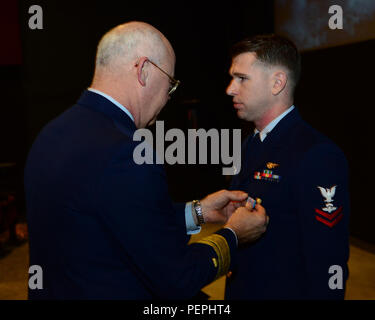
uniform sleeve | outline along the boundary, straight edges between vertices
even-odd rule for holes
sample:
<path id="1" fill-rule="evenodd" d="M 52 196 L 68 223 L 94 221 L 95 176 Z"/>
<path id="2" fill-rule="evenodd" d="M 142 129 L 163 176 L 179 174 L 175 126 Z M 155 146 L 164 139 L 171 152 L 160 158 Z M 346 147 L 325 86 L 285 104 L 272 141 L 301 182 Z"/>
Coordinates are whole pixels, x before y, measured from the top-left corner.
<path id="1" fill-rule="evenodd" d="M 349 252 L 349 214 L 348 169 L 345 157 L 338 148 L 330 144 L 318 145 L 306 152 L 295 174 L 296 183 L 294 192 L 297 197 L 293 200 L 297 202 L 301 234 L 301 252 L 304 259 L 304 279 L 306 279 L 302 285 L 307 299 L 344 299 L 345 285 L 348 275 L 348 269 L 347 264 Z"/>
<path id="2" fill-rule="evenodd" d="M 129 152 L 123 151 L 108 166 L 98 184 L 98 189 L 94 191 L 97 207 L 97 211 L 103 221 L 103 226 L 118 244 L 126 266 L 130 269 L 133 275 L 141 280 L 146 288 L 157 298 L 170 299 L 183 299 L 193 297 L 202 287 L 228 271 L 231 256 L 235 250 L 235 240 L 231 232 L 222 231 L 203 242 L 187 245 L 188 237 L 186 233 L 185 217 L 183 207 L 176 209 L 169 196 L 164 169 L 158 165 L 151 164 L 137 165 L 129 157 Z"/>

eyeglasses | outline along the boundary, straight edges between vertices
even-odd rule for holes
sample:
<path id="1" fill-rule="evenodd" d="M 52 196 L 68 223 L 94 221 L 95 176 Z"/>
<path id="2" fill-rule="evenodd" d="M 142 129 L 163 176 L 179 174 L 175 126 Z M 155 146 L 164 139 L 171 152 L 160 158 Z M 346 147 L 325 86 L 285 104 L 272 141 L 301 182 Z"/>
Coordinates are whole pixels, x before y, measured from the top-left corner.
<path id="1" fill-rule="evenodd" d="M 168 94 L 169 96 L 176 90 L 180 83 L 180 81 L 175 79 L 162 69 L 156 64 L 150 60 L 148 59 L 146 60 L 149 62 L 157 68 L 162 72 L 167 75 L 170 81 L 170 88 Z"/>

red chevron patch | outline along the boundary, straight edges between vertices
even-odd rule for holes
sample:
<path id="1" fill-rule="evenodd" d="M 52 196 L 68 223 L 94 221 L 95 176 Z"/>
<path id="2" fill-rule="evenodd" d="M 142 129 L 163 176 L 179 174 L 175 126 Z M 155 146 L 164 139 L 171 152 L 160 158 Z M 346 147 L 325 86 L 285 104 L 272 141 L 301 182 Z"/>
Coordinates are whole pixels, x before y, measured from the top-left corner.
<path id="1" fill-rule="evenodd" d="M 325 224 L 331 228 L 334 226 L 342 219 L 343 215 L 342 213 L 338 218 L 331 222 L 329 222 L 326 220 L 325 220 L 318 216 L 315 216 L 317 220 Z"/>
<path id="2" fill-rule="evenodd" d="M 332 220 L 342 211 L 342 207 L 341 205 L 338 209 L 330 214 L 327 213 L 321 210 L 317 209 L 315 209 L 315 212 L 321 215 L 330 220 Z"/>
<path id="3" fill-rule="evenodd" d="M 344 214 L 340 214 L 342 211 L 342 207 L 341 205 L 338 209 L 330 214 L 327 213 L 318 209 L 315 209 L 315 211 L 318 215 L 315 216 L 315 217 L 318 221 L 323 223 L 331 228 L 334 226 L 342 219 L 343 215 Z M 320 215 L 330 220 L 332 221 L 328 221 L 319 216 Z"/>

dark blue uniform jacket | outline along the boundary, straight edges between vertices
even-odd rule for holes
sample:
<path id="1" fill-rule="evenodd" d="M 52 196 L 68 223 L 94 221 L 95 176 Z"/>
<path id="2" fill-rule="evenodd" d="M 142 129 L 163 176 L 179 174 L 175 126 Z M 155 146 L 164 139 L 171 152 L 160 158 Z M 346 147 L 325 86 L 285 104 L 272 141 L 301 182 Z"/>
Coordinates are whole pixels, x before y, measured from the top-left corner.
<path id="1" fill-rule="evenodd" d="M 254 198 L 260 197 L 270 219 L 269 225 L 265 234 L 255 243 L 239 250 L 238 261 L 238 268 L 227 281 L 226 298 L 231 299 L 340 299 L 344 298 L 345 282 L 348 276 L 347 260 L 349 251 L 348 234 L 349 213 L 348 170 L 344 154 L 334 143 L 304 122 L 295 108 L 282 119 L 260 144 L 258 136 L 249 136 L 242 146 L 242 171 L 233 178 L 231 188 L 246 191 Z"/>
<path id="2" fill-rule="evenodd" d="M 149 299 L 153 298 L 174 299 L 191 298 L 205 285 L 214 279 L 218 272 L 215 251 L 211 246 L 203 244 L 187 245 L 189 238 L 186 234 L 184 204 L 174 205 L 169 197 L 163 165 L 153 164 L 136 165 L 133 160 L 133 150 L 139 142 L 132 141 L 136 128 L 132 120 L 120 109 L 102 96 L 86 90 L 76 104 L 46 126 L 35 141 L 29 154 L 25 171 L 25 186 L 30 236 L 30 265 L 40 265 L 43 271 L 43 289 L 28 290 L 30 299 Z M 226 229 L 218 231 L 226 240 L 233 255 L 235 250 L 235 238 L 231 231 Z"/>

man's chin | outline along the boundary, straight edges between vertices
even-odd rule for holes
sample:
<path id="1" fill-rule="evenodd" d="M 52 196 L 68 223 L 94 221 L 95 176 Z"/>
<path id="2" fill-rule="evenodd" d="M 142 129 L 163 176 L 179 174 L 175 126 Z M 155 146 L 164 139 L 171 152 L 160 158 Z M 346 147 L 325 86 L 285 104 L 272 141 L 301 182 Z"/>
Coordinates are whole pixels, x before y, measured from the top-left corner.
<path id="1" fill-rule="evenodd" d="M 246 114 L 241 110 L 237 110 L 237 117 L 242 120 L 246 120 Z"/>
<path id="2" fill-rule="evenodd" d="M 237 117 L 242 120 L 249 121 L 251 122 L 254 121 L 253 117 L 246 112 L 242 110 L 237 110 Z"/>

